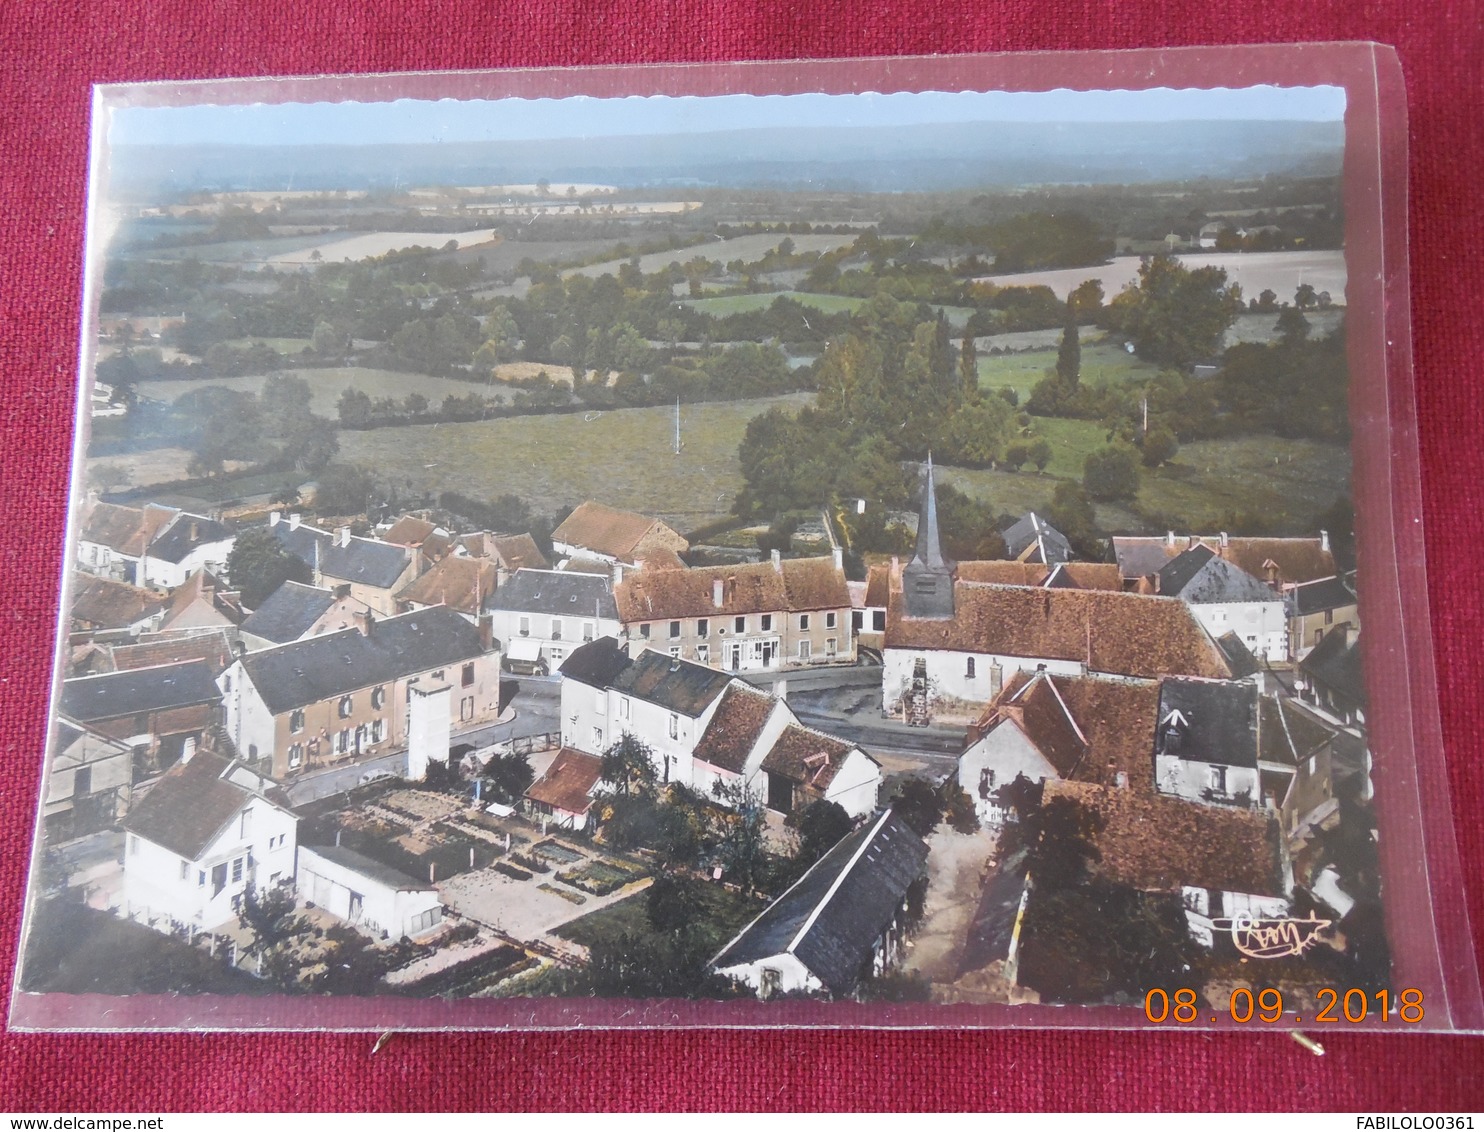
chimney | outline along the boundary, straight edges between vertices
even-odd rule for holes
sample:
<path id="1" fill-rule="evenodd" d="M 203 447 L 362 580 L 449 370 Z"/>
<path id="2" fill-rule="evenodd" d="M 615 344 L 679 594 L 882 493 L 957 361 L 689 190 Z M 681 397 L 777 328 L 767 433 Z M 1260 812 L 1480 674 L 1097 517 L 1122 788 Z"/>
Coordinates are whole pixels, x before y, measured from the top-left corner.
<path id="1" fill-rule="evenodd" d="M 270 512 L 269 519 L 270 527 L 277 526 L 282 519 L 282 512 L 275 510 Z"/>
<path id="2" fill-rule="evenodd" d="M 1176 546 L 1176 537 L 1174 532 L 1171 530 L 1167 531 L 1166 540 L 1166 546 L 1172 549 Z"/>
<path id="3" fill-rule="evenodd" d="M 834 569 L 838 572 L 843 572 L 843 549 L 837 545 L 833 550 L 833 559 Z"/>
<path id="4" fill-rule="evenodd" d="M 364 610 L 358 610 L 353 613 L 353 619 L 356 629 L 365 637 L 371 637 L 376 619 L 369 609 Z"/>
<path id="5" fill-rule="evenodd" d="M 624 575 L 624 564 L 617 561 L 613 563 L 611 574 L 611 581 L 613 588 L 622 583 Z"/>
<path id="6" fill-rule="evenodd" d="M 291 513 L 288 518 L 290 530 L 298 529 L 302 521 L 302 515 L 299 513 Z"/>
<path id="7" fill-rule="evenodd" d="M 337 527 L 334 536 L 334 545 L 342 547 L 348 546 L 350 539 L 350 527 Z"/>
<path id="8" fill-rule="evenodd" d="M 493 634 L 493 616 L 489 614 L 479 614 L 476 624 L 479 634 L 481 648 L 485 653 L 493 650 L 495 646 Z"/>
<path id="9" fill-rule="evenodd" d="M 892 555 L 890 565 L 890 577 L 897 577 L 900 575 L 901 567 L 899 556 Z"/>
<path id="10" fill-rule="evenodd" d="M 1329 531 L 1320 529 L 1320 547 L 1322 552 L 1329 553 L 1331 549 Z"/>
<path id="11" fill-rule="evenodd" d="M 775 571 L 781 573 L 781 554 L 780 550 L 775 548 L 771 552 L 771 561 Z"/>
<path id="12" fill-rule="evenodd" d="M 788 689 L 788 682 L 786 678 L 781 678 L 774 681 L 772 688 L 772 695 L 781 701 L 786 700 Z"/>
<path id="13" fill-rule="evenodd" d="M 182 766 L 188 765 L 197 750 L 197 739 L 193 736 L 187 736 L 182 747 L 181 757 L 179 761 Z"/>
<path id="14" fill-rule="evenodd" d="M 718 578 L 713 580 L 712 587 L 712 595 L 713 605 L 719 609 L 723 607 L 724 603 L 724 584 L 722 579 Z"/>
<path id="15" fill-rule="evenodd" d="M 1227 532 L 1223 531 L 1219 533 L 1219 545 L 1224 550 L 1229 547 L 1229 536 Z"/>
<path id="16" fill-rule="evenodd" d="M 189 523 L 189 541 L 195 544 L 199 539 L 199 523 L 194 520 Z"/>
<path id="17" fill-rule="evenodd" d="M 343 583 L 337 585 L 332 588 L 332 597 L 337 601 L 349 599 L 351 593 L 351 586 L 347 583 Z"/>

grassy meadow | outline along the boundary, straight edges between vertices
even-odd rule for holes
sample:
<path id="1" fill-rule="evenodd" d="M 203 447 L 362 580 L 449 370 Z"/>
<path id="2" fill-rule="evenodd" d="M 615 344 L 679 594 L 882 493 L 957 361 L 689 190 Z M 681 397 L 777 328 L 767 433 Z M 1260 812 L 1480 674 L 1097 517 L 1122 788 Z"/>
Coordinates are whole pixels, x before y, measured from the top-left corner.
<path id="1" fill-rule="evenodd" d="M 466 396 L 472 393 L 507 401 L 510 394 L 499 386 L 403 372 L 360 367 L 331 367 L 283 371 L 306 380 L 312 389 L 311 409 L 316 414 L 336 419 L 338 398 L 345 389 L 355 387 L 373 398 L 391 397 L 400 400 L 414 392 L 422 393 L 433 406 L 449 395 Z M 140 382 L 137 388 L 141 396 L 169 403 L 190 390 L 213 386 L 260 394 L 268 375 Z"/>
<path id="2" fill-rule="evenodd" d="M 674 455 L 674 407 L 640 408 L 504 418 L 482 422 L 399 427 L 340 433 L 341 460 L 371 467 L 398 484 L 436 493 L 451 490 L 478 498 L 493 498 L 506 493 L 518 494 L 538 510 L 548 511 L 590 498 L 661 517 L 683 531 L 727 515 L 741 483 L 738 448 L 749 420 L 776 405 L 799 407 L 810 402 L 812 394 L 793 394 L 784 397 L 684 405 L 681 410 L 682 452 Z"/>

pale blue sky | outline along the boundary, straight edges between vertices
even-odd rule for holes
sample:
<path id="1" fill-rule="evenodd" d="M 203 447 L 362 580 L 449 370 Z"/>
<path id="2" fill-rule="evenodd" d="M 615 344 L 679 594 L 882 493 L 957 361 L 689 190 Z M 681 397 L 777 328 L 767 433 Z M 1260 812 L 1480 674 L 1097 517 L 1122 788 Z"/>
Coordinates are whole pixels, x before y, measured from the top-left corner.
<path id="1" fill-rule="evenodd" d="M 111 144 L 351 145 L 568 138 L 706 132 L 737 129 L 794 127 L 903 126 L 937 123 L 1010 122 L 1146 122 L 1208 120 L 1342 121 L 1346 102 L 1343 87 L 1257 88 L 1192 90 L 909 93 L 840 95 L 634 96 L 608 99 L 590 98 L 308 103 L 119 108 L 111 113 Z"/>

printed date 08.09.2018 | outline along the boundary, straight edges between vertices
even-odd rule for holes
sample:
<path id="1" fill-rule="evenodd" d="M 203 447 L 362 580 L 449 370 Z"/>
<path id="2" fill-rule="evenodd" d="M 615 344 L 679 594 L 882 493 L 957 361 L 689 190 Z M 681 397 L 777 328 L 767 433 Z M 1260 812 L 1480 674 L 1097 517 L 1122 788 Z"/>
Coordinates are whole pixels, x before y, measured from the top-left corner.
<path id="1" fill-rule="evenodd" d="M 1339 989 L 1325 987 L 1317 991 L 1317 1009 L 1308 1019 L 1315 1023 L 1350 1023 L 1396 1021 L 1412 1024 L 1421 1023 L 1425 1015 L 1422 992 L 1414 987 L 1397 992 L 1383 990 L 1368 992 L 1359 988 Z M 1174 1022 L 1183 1024 L 1201 1021 L 1217 1022 L 1220 1016 L 1211 1012 L 1214 1003 L 1203 1010 L 1196 992 L 1188 987 L 1169 991 L 1154 987 L 1146 993 L 1144 1004 L 1145 1017 L 1152 1023 Z M 1255 990 L 1239 987 L 1232 991 L 1226 1007 L 1226 1017 L 1237 1023 L 1259 1022 L 1276 1023 L 1286 1020 L 1283 993 L 1272 987 Z M 1293 1015 L 1288 1019 L 1293 1023 L 1304 1022 L 1303 1016 Z"/>

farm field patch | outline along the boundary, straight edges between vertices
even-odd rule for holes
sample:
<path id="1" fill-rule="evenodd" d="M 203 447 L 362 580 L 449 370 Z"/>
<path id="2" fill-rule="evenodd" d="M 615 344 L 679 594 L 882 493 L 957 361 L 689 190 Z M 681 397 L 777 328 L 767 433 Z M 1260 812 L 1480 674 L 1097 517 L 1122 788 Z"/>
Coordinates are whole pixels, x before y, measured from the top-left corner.
<path id="1" fill-rule="evenodd" d="M 1299 283 L 1308 283 L 1318 291 L 1328 291 L 1336 302 L 1343 302 L 1346 274 L 1343 250 L 1233 253 L 1197 252 L 1175 256 L 1187 268 L 1213 266 L 1226 269 L 1229 282 L 1240 284 L 1244 298 L 1256 298 L 1264 288 L 1273 290 L 1281 301 L 1290 301 Z M 1087 279 L 1101 280 L 1106 298 L 1110 299 L 1137 277 L 1141 259 L 1137 256 L 1121 256 L 1104 265 L 980 277 L 976 281 L 1005 286 L 1048 286 L 1062 299 Z"/>
<path id="2" fill-rule="evenodd" d="M 331 240 L 318 237 L 316 242 L 302 248 L 272 256 L 269 262 L 286 266 L 307 266 L 321 262 L 356 261 L 414 247 L 437 249 L 445 247 L 452 242 L 459 250 L 499 241 L 498 234 L 490 227 L 459 232 L 385 232 L 361 233 Z"/>
<path id="3" fill-rule="evenodd" d="M 508 393 L 487 383 L 466 382 L 420 374 L 360 367 L 332 367 L 283 371 L 288 374 L 301 377 L 309 383 L 312 395 L 311 408 L 315 414 L 336 419 L 338 398 L 345 389 L 355 387 L 374 399 L 390 397 L 400 400 L 414 392 L 421 393 L 435 407 L 446 395 L 465 396 L 474 393 L 496 399 L 508 399 Z M 137 387 L 140 396 L 171 403 L 188 391 L 209 386 L 216 386 L 245 392 L 260 393 L 269 375 L 140 382 Z"/>
<path id="4" fill-rule="evenodd" d="M 763 233 L 722 240 L 717 240 L 687 248 L 646 254 L 639 258 L 640 270 L 648 274 L 661 270 L 673 262 L 684 263 L 699 256 L 708 260 L 726 263 L 738 259 L 748 262 L 756 262 L 786 239 L 792 240 L 796 252 L 813 252 L 828 251 L 851 243 L 856 237 L 852 235 Z M 606 274 L 616 275 L 627 259 L 616 259 L 569 270 L 567 276 L 578 274 L 596 278 Z"/>
<path id="5" fill-rule="evenodd" d="M 776 405 L 798 409 L 812 400 L 811 394 L 793 394 L 784 397 L 684 405 L 681 409 L 683 450 L 674 455 L 674 407 L 641 408 L 501 418 L 482 422 L 411 426 L 339 433 L 342 461 L 362 464 L 416 491 L 457 491 L 476 498 L 494 498 L 506 493 L 518 494 L 538 510 L 548 511 L 595 497 L 613 506 L 655 515 L 684 531 L 729 514 L 733 499 L 742 482 L 737 451 L 748 421 Z"/>

